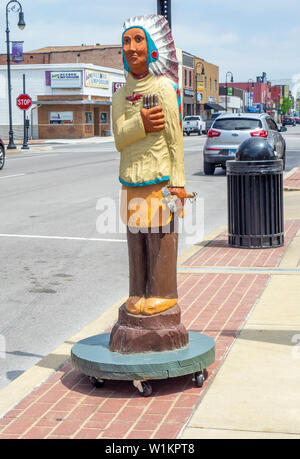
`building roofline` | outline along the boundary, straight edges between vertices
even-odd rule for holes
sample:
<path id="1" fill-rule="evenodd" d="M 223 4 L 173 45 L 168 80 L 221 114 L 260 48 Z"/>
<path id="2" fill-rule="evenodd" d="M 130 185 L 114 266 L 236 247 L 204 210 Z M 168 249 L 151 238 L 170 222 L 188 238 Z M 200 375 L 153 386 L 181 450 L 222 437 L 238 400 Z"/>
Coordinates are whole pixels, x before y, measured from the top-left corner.
<path id="1" fill-rule="evenodd" d="M 24 51 L 24 54 L 41 54 L 58 53 L 69 52 L 84 51 L 111 48 L 122 48 L 121 44 L 117 45 L 98 45 L 76 46 L 50 46 L 32 50 L 28 51 Z"/>
<path id="2" fill-rule="evenodd" d="M 51 71 L 71 69 L 75 70 L 82 70 L 86 69 L 99 70 L 110 73 L 116 73 L 121 75 L 125 75 L 123 70 L 91 64 L 85 63 L 65 63 L 63 64 L 26 64 L 22 65 L 20 64 L 11 66 L 11 71 L 22 70 L 53 70 Z M 7 65 L 0 65 L 0 70 L 7 70 Z"/>

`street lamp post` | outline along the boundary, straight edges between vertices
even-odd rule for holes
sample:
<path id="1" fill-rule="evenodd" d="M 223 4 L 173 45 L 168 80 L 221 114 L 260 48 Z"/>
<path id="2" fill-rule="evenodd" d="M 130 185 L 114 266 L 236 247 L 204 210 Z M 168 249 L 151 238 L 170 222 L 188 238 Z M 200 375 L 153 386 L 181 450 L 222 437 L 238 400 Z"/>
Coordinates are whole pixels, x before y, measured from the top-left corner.
<path id="1" fill-rule="evenodd" d="M 171 29 L 171 0 L 157 0 L 157 14 L 163 16 L 168 20 L 170 29 Z"/>
<path id="2" fill-rule="evenodd" d="M 19 18 L 18 25 L 19 29 L 23 30 L 25 26 L 24 15 L 21 4 L 18 0 L 10 0 L 6 6 L 6 32 L 7 54 L 7 61 L 8 83 L 8 90 L 9 112 L 9 143 L 6 149 L 16 149 L 16 145 L 14 143 L 12 121 L 12 113 L 11 92 L 11 80 L 10 57 L 10 47 L 9 32 L 8 13 L 11 11 L 19 13 Z"/>
<path id="3" fill-rule="evenodd" d="M 201 74 L 203 76 L 205 75 L 204 64 L 200 62 L 199 61 L 196 65 L 196 115 L 197 113 L 197 106 L 198 102 L 201 102 L 199 101 L 198 100 L 198 83 L 199 81 L 197 69 L 199 65 L 202 65 L 202 69 Z M 199 113 L 200 115 L 200 110 Z"/>
<path id="4" fill-rule="evenodd" d="M 232 72 L 228 71 L 226 74 L 226 90 L 225 107 L 227 113 L 228 103 L 228 87 L 227 76 L 230 75 L 231 75 L 231 83 L 233 83 L 233 76 Z"/>

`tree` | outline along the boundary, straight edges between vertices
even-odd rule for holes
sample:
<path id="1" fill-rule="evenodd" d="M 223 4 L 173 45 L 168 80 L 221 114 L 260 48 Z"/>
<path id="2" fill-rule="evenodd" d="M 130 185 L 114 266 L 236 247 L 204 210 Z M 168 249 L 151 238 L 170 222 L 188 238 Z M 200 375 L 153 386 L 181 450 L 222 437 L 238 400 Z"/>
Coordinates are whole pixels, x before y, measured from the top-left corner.
<path id="1" fill-rule="evenodd" d="M 281 105 L 281 110 L 282 114 L 287 114 L 289 111 L 291 107 L 292 109 L 293 103 L 291 99 L 286 97 L 287 98 L 283 98 L 283 101 Z"/>

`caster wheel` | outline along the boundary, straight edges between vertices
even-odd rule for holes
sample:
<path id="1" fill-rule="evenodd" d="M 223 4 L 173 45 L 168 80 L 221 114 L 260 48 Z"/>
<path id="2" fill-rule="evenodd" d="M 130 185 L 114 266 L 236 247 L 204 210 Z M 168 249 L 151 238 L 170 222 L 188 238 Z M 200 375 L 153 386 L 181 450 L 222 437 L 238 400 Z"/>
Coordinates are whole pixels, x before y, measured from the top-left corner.
<path id="1" fill-rule="evenodd" d="M 104 380 L 95 378 L 96 377 L 89 377 L 89 379 L 92 385 L 96 388 L 100 388 L 104 386 L 105 382 Z"/>
<path id="2" fill-rule="evenodd" d="M 202 387 L 204 383 L 204 382 L 207 378 L 208 377 L 208 373 L 206 369 L 205 370 L 195 373 L 195 380 L 197 387 Z"/>
<path id="3" fill-rule="evenodd" d="M 134 381 L 133 383 L 136 388 L 138 389 L 141 396 L 146 397 L 150 396 L 152 393 L 152 388 L 151 384 L 147 381 Z"/>

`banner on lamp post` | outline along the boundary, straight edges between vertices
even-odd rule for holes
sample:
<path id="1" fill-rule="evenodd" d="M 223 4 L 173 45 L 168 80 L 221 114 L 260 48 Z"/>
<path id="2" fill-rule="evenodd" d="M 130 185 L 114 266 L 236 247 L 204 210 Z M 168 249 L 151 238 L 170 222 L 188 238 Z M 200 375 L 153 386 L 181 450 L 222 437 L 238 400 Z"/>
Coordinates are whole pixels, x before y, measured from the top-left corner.
<path id="1" fill-rule="evenodd" d="M 23 41 L 13 41 L 12 44 L 12 61 L 16 63 L 20 63 L 24 61 L 23 54 Z"/>

